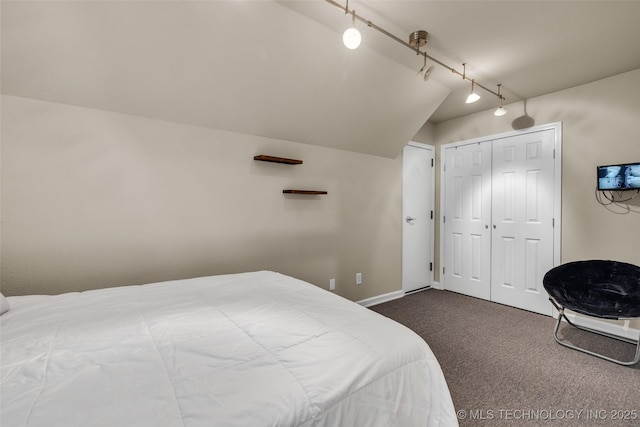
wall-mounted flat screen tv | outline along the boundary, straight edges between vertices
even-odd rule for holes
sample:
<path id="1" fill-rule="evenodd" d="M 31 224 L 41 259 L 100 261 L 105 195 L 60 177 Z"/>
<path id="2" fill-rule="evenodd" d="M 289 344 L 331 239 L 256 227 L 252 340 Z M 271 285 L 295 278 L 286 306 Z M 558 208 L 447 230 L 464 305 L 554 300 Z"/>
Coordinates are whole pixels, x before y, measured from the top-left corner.
<path id="1" fill-rule="evenodd" d="M 598 190 L 605 191 L 640 190 L 640 162 L 635 163 L 630 163 L 614 165 L 597 166 L 598 182 Z"/>

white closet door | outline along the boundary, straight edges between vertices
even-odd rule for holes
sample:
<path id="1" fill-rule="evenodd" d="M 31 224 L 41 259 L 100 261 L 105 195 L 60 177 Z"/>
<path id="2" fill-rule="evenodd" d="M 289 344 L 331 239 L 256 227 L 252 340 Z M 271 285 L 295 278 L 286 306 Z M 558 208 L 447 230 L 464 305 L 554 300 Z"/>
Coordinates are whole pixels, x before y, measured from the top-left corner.
<path id="1" fill-rule="evenodd" d="M 491 212 L 491 141 L 458 146 L 445 149 L 444 234 L 444 245 L 443 278 L 445 289 L 485 299 L 490 299 L 491 232 L 490 228 Z"/>
<path id="2" fill-rule="evenodd" d="M 491 300 L 497 302 L 540 313 L 551 315 L 551 305 L 548 300 L 548 296 L 542 285 L 543 275 L 554 266 L 554 233 L 553 229 L 554 199 L 554 164 L 555 132 L 551 129 L 543 131 L 493 140 L 492 211 L 492 239 Z"/>

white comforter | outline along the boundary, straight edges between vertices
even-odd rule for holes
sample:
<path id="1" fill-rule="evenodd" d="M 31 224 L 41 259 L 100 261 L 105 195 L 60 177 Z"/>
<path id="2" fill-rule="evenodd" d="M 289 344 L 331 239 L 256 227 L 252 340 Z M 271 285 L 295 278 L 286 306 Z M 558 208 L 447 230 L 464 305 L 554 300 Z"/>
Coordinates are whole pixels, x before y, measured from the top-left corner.
<path id="1" fill-rule="evenodd" d="M 426 343 L 409 329 L 367 309 L 307 283 L 276 273 L 264 271 L 47 296 L 10 297 L 11 310 L 1 316 L 1 365 L 0 426 L 5 427 L 30 426 L 107 426 L 111 427 L 212 426 L 401 426 L 444 426 L 457 425 L 450 395 L 439 365 Z"/>

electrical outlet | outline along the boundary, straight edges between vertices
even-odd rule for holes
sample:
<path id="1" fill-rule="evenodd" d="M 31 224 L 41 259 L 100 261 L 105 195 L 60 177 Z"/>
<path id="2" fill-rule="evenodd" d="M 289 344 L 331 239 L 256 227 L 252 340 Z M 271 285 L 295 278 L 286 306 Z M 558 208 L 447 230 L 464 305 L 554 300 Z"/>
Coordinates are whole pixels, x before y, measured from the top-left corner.
<path id="1" fill-rule="evenodd" d="M 356 273 L 356 285 L 361 285 L 362 283 L 362 273 Z"/>
<path id="2" fill-rule="evenodd" d="M 330 291 L 334 291 L 335 289 L 336 284 L 335 279 L 330 279 L 329 284 L 329 289 Z"/>

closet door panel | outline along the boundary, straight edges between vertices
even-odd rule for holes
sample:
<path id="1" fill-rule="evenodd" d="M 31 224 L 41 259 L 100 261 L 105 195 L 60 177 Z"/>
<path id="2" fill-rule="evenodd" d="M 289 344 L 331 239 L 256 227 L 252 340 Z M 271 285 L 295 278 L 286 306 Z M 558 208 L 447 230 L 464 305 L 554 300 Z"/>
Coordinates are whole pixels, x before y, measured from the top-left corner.
<path id="1" fill-rule="evenodd" d="M 554 159 L 555 135 L 553 129 L 544 131 L 493 140 L 492 209 L 492 232 L 491 300 L 497 302 L 545 314 L 551 314 L 551 307 L 546 293 L 542 286 L 542 279 L 545 273 L 553 267 L 553 229 Z"/>
<path id="2" fill-rule="evenodd" d="M 491 141 L 448 148 L 445 150 L 444 237 L 443 281 L 445 289 L 485 299 L 490 299 L 490 271 L 491 235 L 489 227 L 491 219 L 491 177 Z"/>

